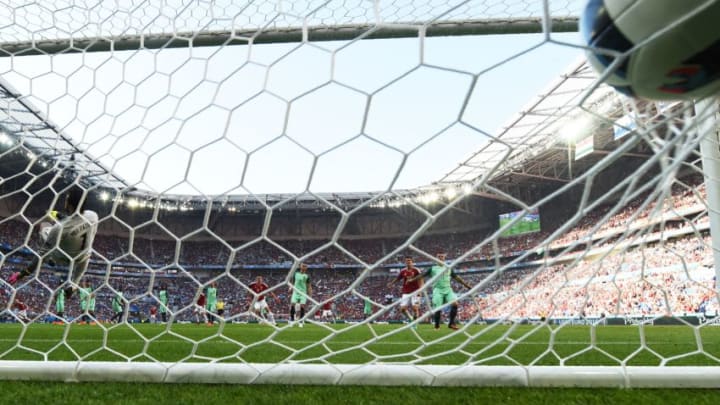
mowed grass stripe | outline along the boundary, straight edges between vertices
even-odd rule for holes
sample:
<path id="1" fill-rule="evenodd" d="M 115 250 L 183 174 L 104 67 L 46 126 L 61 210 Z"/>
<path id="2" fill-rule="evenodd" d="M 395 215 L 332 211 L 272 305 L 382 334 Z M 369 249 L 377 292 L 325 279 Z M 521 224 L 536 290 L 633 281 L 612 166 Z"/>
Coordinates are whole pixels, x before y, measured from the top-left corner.
<path id="1" fill-rule="evenodd" d="M 126 360 L 130 358 L 135 361 L 207 361 L 218 358 L 238 362 L 328 361 L 338 363 L 362 363 L 374 361 L 401 362 L 421 362 L 431 364 L 459 364 L 469 362 L 481 364 L 532 364 L 615 365 L 624 360 L 630 365 L 658 365 L 664 357 L 683 356 L 668 365 L 718 365 L 715 359 L 698 352 L 696 340 L 698 335 L 706 354 L 720 357 L 720 329 L 673 326 L 601 326 L 593 328 L 584 326 L 542 327 L 528 326 L 470 326 L 465 333 L 454 333 L 446 328 L 436 331 L 430 325 L 420 325 L 416 334 L 409 329 L 401 330 L 399 325 L 365 325 L 357 326 L 333 325 L 336 334 L 321 345 L 320 341 L 331 335 L 325 326 L 308 325 L 304 328 L 287 328 L 276 330 L 268 326 L 255 324 L 225 325 L 222 329 L 200 325 L 171 325 L 169 334 L 166 325 L 120 325 L 104 331 L 100 326 L 82 325 L 29 325 L 22 334 L 22 325 L 0 325 L 0 352 L 5 360 L 30 359 L 75 360 L 79 357 L 89 361 Z M 591 336 L 595 334 L 595 346 L 591 348 Z M 274 343 L 261 342 L 271 336 Z M 103 347 L 103 338 L 106 334 L 108 344 Z M 645 339 L 645 349 L 641 344 L 641 334 Z M 105 347 L 123 355 L 118 357 Z M 23 348 L 35 350 L 46 355 L 41 355 Z M 69 335 L 63 343 L 64 332 Z"/>

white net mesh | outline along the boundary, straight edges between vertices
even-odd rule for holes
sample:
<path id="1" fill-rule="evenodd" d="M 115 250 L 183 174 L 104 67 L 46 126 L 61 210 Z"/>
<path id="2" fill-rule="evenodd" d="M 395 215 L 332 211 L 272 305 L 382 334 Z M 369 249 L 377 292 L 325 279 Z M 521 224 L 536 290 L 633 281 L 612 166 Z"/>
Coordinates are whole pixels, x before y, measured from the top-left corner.
<path id="1" fill-rule="evenodd" d="M 359 382 L 386 383 L 383 364 L 408 365 L 414 382 L 437 383 L 425 365 L 443 365 L 445 379 L 465 382 L 453 372 L 472 366 L 506 366 L 525 371 L 537 366 L 718 366 L 717 297 L 708 192 L 718 177 L 704 169 L 699 144 L 716 130 L 717 103 L 649 103 L 622 98 L 600 82 L 579 57 L 576 35 L 548 31 L 569 29 L 580 10 L 575 2 L 329 2 L 185 2 L 65 5 L 10 2 L 1 8 L 4 58 L 0 59 L 0 218 L 3 287 L 0 361 L 44 361 L 45 378 L 53 378 L 51 361 L 68 361 L 94 379 L 125 361 L 139 364 L 139 374 L 170 382 L 184 379 L 192 363 L 237 363 L 251 367 L 227 381 L 271 382 L 351 382 L 358 369 L 371 364 L 379 377 Z M 425 285 L 405 301 L 398 276 L 410 257 Z M 430 38 L 425 35 L 535 30 L 544 34 Z M 462 279 L 444 291 L 439 253 L 446 253 L 449 266 Z M 286 371 L 283 367 L 300 363 L 333 365 L 317 378 L 312 368 Z M 509 371 L 485 382 L 513 383 L 528 376 Z M 82 191 L 81 208 L 62 206 L 73 189 Z M 308 266 L 309 282 L 302 279 L 301 263 Z"/>

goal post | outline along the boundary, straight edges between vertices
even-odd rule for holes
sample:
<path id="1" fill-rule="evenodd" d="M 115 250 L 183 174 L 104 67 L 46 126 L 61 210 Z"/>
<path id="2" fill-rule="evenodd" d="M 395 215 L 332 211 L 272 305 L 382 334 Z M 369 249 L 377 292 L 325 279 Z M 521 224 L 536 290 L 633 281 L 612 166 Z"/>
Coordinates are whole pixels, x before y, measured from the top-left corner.
<path id="1" fill-rule="evenodd" d="M 696 114 L 699 116 L 707 116 L 707 119 L 698 119 L 698 131 L 707 134 L 700 145 L 700 151 L 702 158 L 703 169 L 708 191 L 708 203 L 709 207 L 720 207 L 720 165 L 720 141 L 718 138 L 718 115 L 720 111 L 718 107 L 718 100 L 710 98 L 696 103 Z M 717 209 L 710 208 L 708 214 L 710 218 L 711 235 L 720 235 L 720 214 Z M 713 257 L 716 273 L 716 283 L 720 280 L 719 274 L 720 268 L 720 243 L 716 241 L 720 238 L 713 238 L 712 249 L 713 247 Z M 716 284 L 716 288 L 720 287 Z"/>
<path id="2" fill-rule="evenodd" d="M 720 388 L 720 307 L 717 277 L 720 267 L 720 162 L 718 100 L 661 103 L 625 98 L 603 83 L 581 57 L 582 45 L 573 37 L 581 10 L 574 2 L 415 2 L 283 1 L 244 5 L 219 0 L 207 2 L 166 1 L 162 7 L 43 5 L 33 2 L 0 6 L 0 17 L 13 22 L 0 30 L 0 379 L 81 382 L 112 381 L 175 383 L 561 387 Z M 400 289 L 410 283 L 424 280 L 412 294 Z M 83 194 L 73 205 L 72 189 Z"/>

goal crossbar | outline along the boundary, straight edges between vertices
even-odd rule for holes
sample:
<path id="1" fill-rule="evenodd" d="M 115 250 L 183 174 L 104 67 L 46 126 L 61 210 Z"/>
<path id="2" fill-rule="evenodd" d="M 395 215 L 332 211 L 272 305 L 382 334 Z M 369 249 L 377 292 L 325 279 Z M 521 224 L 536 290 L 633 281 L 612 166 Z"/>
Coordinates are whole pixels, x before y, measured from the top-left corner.
<path id="1" fill-rule="evenodd" d="M 86 52 L 126 51 L 142 49 L 165 49 L 172 48 L 254 44 L 311 42 L 350 40 L 360 37 L 364 39 L 380 39 L 417 37 L 421 29 L 426 37 L 446 36 L 539 33 L 545 32 L 542 18 L 529 17 L 513 19 L 474 19 L 455 21 L 438 21 L 428 24 L 394 22 L 380 25 L 374 24 L 350 24 L 306 26 L 296 26 L 263 30 L 259 29 L 248 29 L 130 35 L 114 35 L 110 38 L 101 37 L 44 39 L 27 41 L 3 42 L 0 46 L 0 57 L 48 54 L 62 54 Z M 578 28 L 578 18 L 574 17 L 552 18 L 549 25 L 553 32 L 576 32 Z"/>

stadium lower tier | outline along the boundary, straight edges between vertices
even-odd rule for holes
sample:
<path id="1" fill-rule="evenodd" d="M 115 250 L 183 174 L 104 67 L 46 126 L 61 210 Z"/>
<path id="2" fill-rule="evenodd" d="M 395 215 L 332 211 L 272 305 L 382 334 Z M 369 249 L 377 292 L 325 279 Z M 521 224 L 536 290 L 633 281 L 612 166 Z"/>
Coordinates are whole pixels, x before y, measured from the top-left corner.
<path id="1" fill-rule="evenodd" d="M 715 314 L 720 309 L 715 291 L 715 273 L 712 265 L 712 250 L 704 239 L 685 237 L 670 241 L 616 250 L 600 249 L 578 261 L 573 253 L 552 262 L 527 262 L 524 266 L 481 270 L 466 268 L 458 274 L 474 288 L 470 293 L 456 284 L 460 320 L 471 322 L 490 320 L 511 321 L 538 318 L 565 318 L 660 317 L 670 315 Z M 255 296 L 246 287 L 261 275 L 278 299 L 266 298 L 277 320 L 288 320 L 291 305 L 287 270 L 236 269 L 223 273 L 209 271 L 131 274 L 107 269 L 89 271 L 85 278 L 93 287 L 96 300 L 95 316 L 99 320 L 110 320 L 114 314 L 111 303 L 116 291 L 122 291 L 129 304 L 128 312 L 132 321 L 147 321 L 152 307 L 160 308 L 159 289 L 168 291 L 167 318 L 179 322 L 199 321 L 196 300 L 212 280 L 218 284 L 218 300 L 224 303 L 223 319 L 232 322 L 258 320 L 247 311 Z M 309 273 L 313 291 L 307 307 L 310 318 L 320 311 L 321 303 L 330 301 L 337 320 L 357 321 L 364 318 L 364 296 L 369 297 L 373 302 L 372 312 L 377 322 L 405 320 L 399 308 L 400 286 L 387 287 L 398 274 L 391 268 L 367 273 L 360 270 L 311 269 Z M 55 296 L 67 275 L 60 269 L 47 269 L 17 287 L 14 298 L 12 288 L 4 288 L 2 298 L 5 320 L 14 320 L 12 298 L 27 305 L 30 318 L 45 322 L 55 315 Z M 76 294 L 65 303 L 65 318 L 74 319 L 83 314 Z M 432 285 L 421 293 L 419 312 L 428 316 L 431 312 Z M 5 279 L 18 267 L 11 265 L 1 269 Z M 360 277 L 362 282 L 351 287 Z"/>

